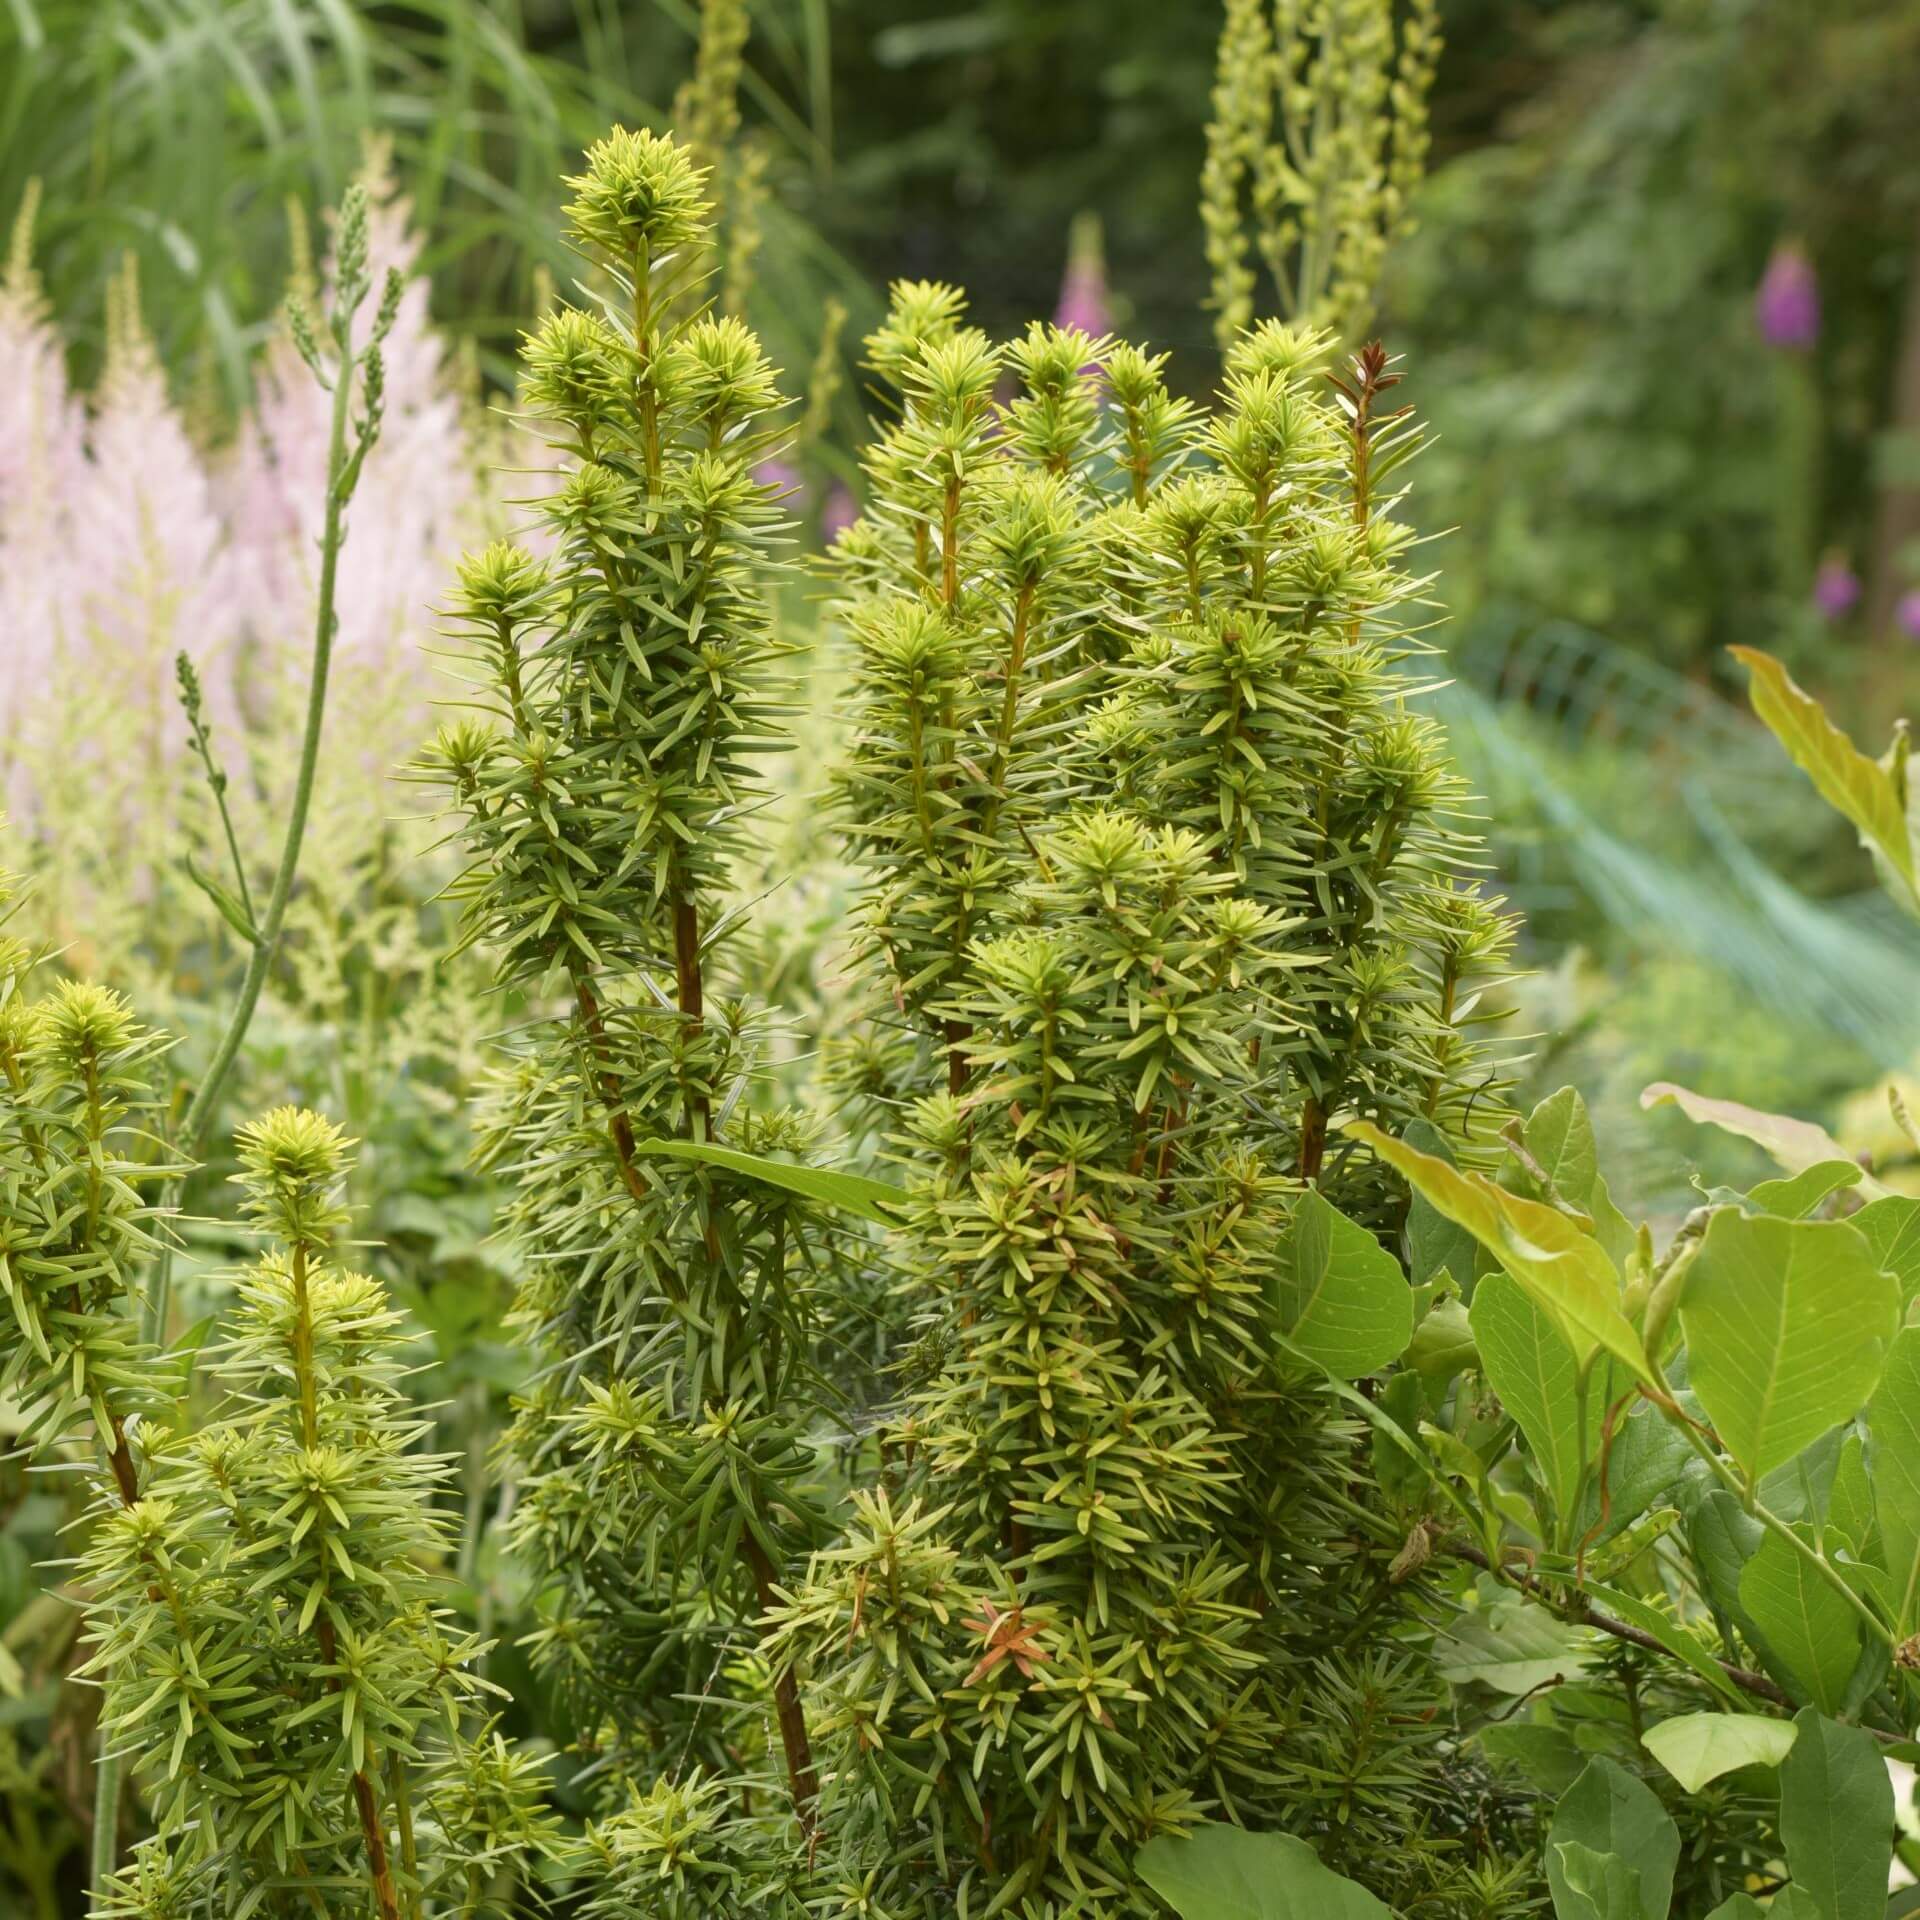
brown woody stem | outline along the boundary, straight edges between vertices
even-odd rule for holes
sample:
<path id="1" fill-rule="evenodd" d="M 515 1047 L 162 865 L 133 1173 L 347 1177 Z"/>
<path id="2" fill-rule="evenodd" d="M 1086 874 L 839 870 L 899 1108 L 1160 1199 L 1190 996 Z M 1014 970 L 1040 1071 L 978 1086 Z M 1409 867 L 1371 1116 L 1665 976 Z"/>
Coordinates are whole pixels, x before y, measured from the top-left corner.
<path id="1" fill-rule="evenodd" d="M 814 1834 L 817 1820 L 818 1781 L 802 1704 L 791 1666 L 783 1666 L 774 1674 L 773 1685 L 776 1713 L 795 1811 L 810 1841 Z M 762 1611 L 767 1613 L 777 1602 L 775 1570 L 752 1531 L 743 1533 L 742 1552 L 753 1574 Z"/>
<path id="2" fill-rule="evenodd" d="M 582 1022 L 598 1062 L 601 1095 L 609 1110 L 609 1129 L 627 1185 L 637 1201 L 647 1193 L 634 1165 L 631 1124 L 623 1107 L 599 1004 L 586 973 L 576 969 L 573 976 Z M 814 1832 L 818 1782 L 802 1705 L 791 1669 L 782 1668 L 774 1677 L 775 1704 L 794 1807 L 810 1840 Z M 705 1015 L 697 904 L 689 893 L 677 892 L 672 901 L 677 996 L 681 1014 L 696 1028 Z M 777 1578 L 771 1561 L 750 1529 L 743 1531 L 741 1554 L 752 1574 L 762 1613 L 775 1605 Z M 706 1252 L 716 1265 L 721 1253 L 710 1222 L 706 1230 Z M 698 1133 L 704 1137 L 710 1125 L 704 1098 L 697 1103 Z"/>
<path id="3" fill-rule="evenodd" d="M 400 1920 L 400 1907 L 388 1857 L 384 1830 L 376 1797 L 365 1770 L 354 1773 L 352 1784 L 353 1795 L 368 1854 L 373 1889 L 381 1920 Z"/>
<path id="4" fill-rule="evenodd" d="M 1532 1582 L 1515 1582 L 1506 1568 L 1496 1566 L 1482 1550 L 1464 1541 L 1446 1540 L 1440 1548 L 1450 1556 L 1480 1568 L 1544 1604 L 1571 1623 L 1586 1625 L 1649 1652 L 1674 1657 L 1655 1635 L 1592 1604 L 1575 1592 L 1557 1603 Z M 1714 1662 L 1730 1684 L 1754 1697 L 1782 1707 L 1792 1705 L 1786 1693 L 1766 1676 L 1721 1659 Z"/>
<path id="5" fill-rule="evenodd" d="M 1309 1094 L 1302 1108 L 1300 1127 L 1299 1171 L 1302 1180 L 1311 1183 L 1318 1179 L 1323 1164 L 1327 1133 L 1327 1113 L 1319 1095 Z"/>

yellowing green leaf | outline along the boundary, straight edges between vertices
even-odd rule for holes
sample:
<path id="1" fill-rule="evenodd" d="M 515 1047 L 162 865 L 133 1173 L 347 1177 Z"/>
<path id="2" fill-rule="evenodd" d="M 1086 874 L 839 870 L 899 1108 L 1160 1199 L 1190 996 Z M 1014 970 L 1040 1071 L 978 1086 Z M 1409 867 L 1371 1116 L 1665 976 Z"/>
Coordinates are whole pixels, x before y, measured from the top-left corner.
<path id="1" fill-rule="evenodd" d="M 1639 1100 L 1644 1111 L 1674 1104 L 1694 1123 L 1714 1126 L 1757 1144 L 1792 1175 L 1810 1168 L 1849 1156 L 1825 1130 L 1813 1123 L 1790 1116 L 1775 1115 L 1731 1101 L 1702 1095 L 1673 1083 L 1656 1081 L 1643 1089 Z M 1863 1171 L 1856 1188 L 1864 1198 L 1877 1198 L 1889 1190 Z"/>
<path id="2" fill-rule="evenodd" d="M 1601 1350 L 1623 1361 L 1638 1379 L 1652 1379 L 1639 1337 L 1622 1310 L 1620 1276 L 1600 1243 L 1558 1209 L 1505 1191 L 1478 1173 L 1458 1169 L 1387 1135 L 1367 1122 L 1353 1122 L 1346 1128 L 1394 1168 L 1442 1214 L 1473 1234 L 1552 1320 L 1583 1367 Z"/>
<path id="3" fill-rule="evenodd" d="M 1854 826 L 1863 844 L 1878 857 L 1897 897 L 1910 910 L 1920 910 L 1915 853 L 1901 791 L 1887 766 L 1860 752 L 1813 697 L 1801 689 L 1778 660 L 1758 649 L 1736 646 L 1729 649 L 1749 672 L 1749 697 L 1755 711 L 1813 783 L 1822 798 Z"/>

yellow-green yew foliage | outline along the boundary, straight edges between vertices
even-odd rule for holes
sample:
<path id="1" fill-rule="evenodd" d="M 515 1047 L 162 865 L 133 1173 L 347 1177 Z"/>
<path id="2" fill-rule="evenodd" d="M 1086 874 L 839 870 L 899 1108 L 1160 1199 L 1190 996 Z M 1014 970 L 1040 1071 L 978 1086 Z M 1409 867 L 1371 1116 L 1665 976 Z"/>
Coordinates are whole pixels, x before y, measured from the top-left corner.
<path id="1" fill-rule="evenodd" d="M 82 1559 L 93 1651 L 85 1671 L 103 1687 L 102 1740 L 133 1757 L 158 1829 L 94 1909 L 141 1920 L 220 1914 L 396 1916 L 477 1912 L 496 1873 L 511 1878 L 544 1843 L 539 1773 L 481 1726 L 480 1642 L 455 1624 L 445 1605 L 445 1460 L 420 1450 L 432 1426 L 405 1397 L 399 1320 L 377 1282 L 336 1260 L 349 1146 L 334 1125 L 307 1110 L 278 1108 L 238 1135 L 243 1213 L 270 1246 L 239 1282 L 235 1304 L 203 1365 L 220 1397 L 215 1417 L 186 1431 L 153 1430 L 140 1497 L 102 1512 Z"/>
<path id="2" fill-rule="evenodd" d="M 442 732 L 422 771 L 450 793 L 469 863 L 456 890 L 508 989 L 528 999 L 482 1130 L 528 1270 L 516 1312 L 538 1367 L 511 1434 L 515 1543 L 539 1581 L 538 1654 L 578 1702 L 608 1788 L 582 1890 L 593 1915 L 1145 1913 L 1131 1859 L 1142 1842 L 1215 1813 L 1296 1829 L 1374 1881 L 1461 1914 L 1437 1684 L 1396 1643 L 1410 1622 L 1391 1523 L 1361 1495 L 1360 1429 L 1275 1357 L 1267 1292 L 1290 1257 L 1293 1200 L 1311 1183 L 1372 1228 L 1395 1218 L 1392 1181 L 1329 1129 L 1356 1113 L 1460 1141 L 1497 1104 L 1476 995 L 1502 968 L 1508 925 L 1472 885 L 1476 854 L 1430 726 L 1417 716 L 1422 592 L 1394 506 L 1415 435 L 1377 350 L 1337 367 L 1323 335 L 1270 325 L 1239 342 L 1216 410 L 1174 400 L 1153 355 L 1043 327 L 1002 348 L 969 327 L 952 289 L 903 286 L 870 357 L 899 400 L 869 459 L 871 510 L 838 547 L 845 618 L 860 651 L 846 813 L 869 883 L 857 941 L 873 1015 L 835 1068 L 865 1129 L 888 1132 L 912 1182 L 873 1286 L 834 1270 L 855 1252 L 765 1160 L 806 1160 L 810 1130 L 761 1087 L 763 1015 L 731 991 L 729 888 L 779 717 L 768 593 L 778 574 L 779 511 L 753 467 L 779 444 L 777 387 L 749 331 L 698 306 L 709 232 L 700 171 L 670 140 L 619 132 L 592 150 L 568 211 L 591 304 L 554 312 L 526 339 L 523 400 L 560 460 L 548 558 L 497 545 L 462 568 L 458 607 L 477 711 Z M 892 1399 L 862 1423 L 835 1319 L 857 1295 L 902 1329 Z M 836 1537 L 823 1495 L 839 1471 L 853 1518 Z"/>
<path id="3" fill-rule="evenodd" d="M 1141 1844 L 1213 1816 L 1302 1833 L 1341 1869 L 1426 1912 L 1478 1912 L 1473 1852 L 1450 1835 L 1437 1683 L 1402 1646 L 1411 1626 L 1393 1522 L 1372 1494 L 1360 1428 L 1275 1355 L 1272 1292 L 1293 1257 L 1294 1205 L 1309 1186 L 1379 1231 L 1399 1213 L 1390 1173 L 1328 1132 L 1337 1117 L 1371 1114 L 1461 1144 L 1498 1103 L 1477 995 L 1502 970 L 1510 926 L 1472 882 L 1477 853 L 1432 725 L 1418 716 L 1423 585 L 1395 508 L 1418 430 L 1389 397 L 1398 375 L 1377 347 L 1335 364 L 1325 334 L 1270 323 L 1237 338 L 1212 410 L 1172 398 L 1158 356 L 1040 325 L 1006 346 L 969 327 L 954 289 L 903 284 L 869 357 L 898 400 L 867 458 L 871 504 L 835 552 L 859 672 L 845 799 L 869 885 L 858 944 L 873 986 L 872 1021 L 838 1066 L 912 1175 L 907 1225 L 891 1244 L 918 1339 L 880 1445 L 881 1474 L 779 1615 L 822 1757 L 822 1832 L 843 1850 L 840 1883 L 886 1914 L 1120 1915 L 1156 1910 L 1132 1871 Z"/>
<path id="4" fill-rule="evenodd" d="M 173 1170 L 159 1146 L 158 1068 L 166 1039 L 140 1024 L 125 997 L 91 983 L 58 978 L 42 989 L 36 975 L 43 956 L 7 929 L 19 899 L 14 875 L 0 871 L 0 1234 L 0 1392 L 20 1409 L 20 1438 L 31 1447 L 49 1447 L 88 1431 L 121 1502 L 137 1499 L 140 1479 L 129 1437 L 130 1422 L 165 1411 L 171 1384 L 153 1365 L 124 1309 L 140 1273 L 163 1244 L 157 1194 Z"/>
<path id="5" fill-rule="evenodd" d="M 315 1114 L 280 1109 L 240 1135 L 244 1212 L 276 1245 L 240 1282 L 234 1308 L 202 1359 L 212 1416 L 182 1421 L 195 1399 L 187 1356 L 157 1353 L 137 1333 L 140 1292 L 172 1233 L 159 1194 L 179 1172 L 163 1142 L 162 1035 L 142 1025 L 123 996 L 84 981 L 37 978 L 42 955 L 0 930 L 0 1381 L 30 1452 L 86 1472 L 94 1494 L 78 1565 L 91 1651 L 81 1673 L 101 1687 L 101 1753 L 130 1758 L 157 1830 L 125 1870 L 95 1890 L 93 1912 L 133 1920 L 212 1920 L 213 1915 L 475 1915 L 547 1845 L 536 1771 L 483 1726 L 476 1643 L 444 1613 L 442 1522 L 434 1503 L 449 1467 L 420 1448 L 430 1428 L 405 1397 L 398 1322 L 376 1282 L 333 1259 L 347 1157 L 339 1132 Z M 13 887 L 0 875 L 0 913 Z"/>
<path id="6" fill-rule="evenodd" d="M 838 1394 L 818 1359 L 835 1305 L 816 1208 L 707 1152 L 804 1153 L 810 1128 L 759 1089 L 764 1017 L 729 981 L 729 896 L 744 825 L 763 799 L 755 762 L 780 744 L 779 655 L 768 608 L 784 524 L 772 489 L 754 471 L 780 441 L 776 378 L 747 327 L 700 305 L 711 259 L 704 173 L 673 140 L 619 130 L 590 150 L 566 217 L 593 274 L 594 305 L 552 312 L 524 342 L 523 404 L 553 446 L 562 481 L 539 509 L 553 543 L 548 559 L 502 544 L 462 567 L 457 610 L 477 682 L 475 715 L 442 731 L 423 771 L 449 790 L 469 864 L 458 886 L 469 930 L 539 1014 L 516 1034 L 483 1125 L 483 1152 L 513 1189 L 505 1220 L 527 1263 L 515 1315 L 537 1363 L 507 1445 L 518 1485 L 511 1539 L 538 1583 L 537 1651 L 597 1739 L 615 1810 L 588 1837 L 606 1912 L 692 1912 L 681 1879 L 715 1887 L 716 1911 L 784 1912 L 806 1881 L 818 1780 L 792 1674 L 760 1653 L 761 1619 L 827 1532 L 815 1485 L 817 1429 L 831 1431 Z"/>

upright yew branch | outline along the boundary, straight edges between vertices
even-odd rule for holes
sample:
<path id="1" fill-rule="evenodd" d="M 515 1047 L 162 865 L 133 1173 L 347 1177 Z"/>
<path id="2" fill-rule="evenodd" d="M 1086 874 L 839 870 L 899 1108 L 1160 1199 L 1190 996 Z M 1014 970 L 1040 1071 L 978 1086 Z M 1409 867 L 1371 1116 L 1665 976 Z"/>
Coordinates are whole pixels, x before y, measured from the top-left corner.
<path id="1" fill-rule="evenodd" d="M 701 171 L 673 141 L 620 131 L 591 149 L 567 213 L 574 238 L 603 279 L 599 309 L 556 311 L 526 341 L 524 400 L 568 466 L 544 512 L 557 543 L 550 563 L 499 545 L 464 564 L 457 611 L 479 674 L 478 718 L 442 731 L 425 770 L 450 790 L 472 862 L 455 890 L 467 900 L 468 937 L 495 948 L 503 978 L 565 1009 L 523 1035 L 484 1139 L 517 1173 L 508 1222 L 530 1251 L 518 1317 L 538 1355 L 541 1386 L 524 1403 L 510 1443 L 522 1471 L 515 1530 L 562 1623 L 545 1647 L 564 1679 L 593 1670 L 596 1716 L 611 1714 L 662 1808 L 690 1791 L 690 1762 L 736 1765 L 740 1742 L 703 1707 L 716 1665 L 738 1641 L 750 1647 L 818 1522 L 800 1484 L 812 1457 L 797 1387 L 811 1380 L 813 1225 L 803 1201 L 698 1156 L 701 1148 L 801 1144 L 800 1126 L 741 1097 L 755 1070 L 757 1015 L 721 993 L 726 958 L 716 946 L 740 823 L 755 797 L 754 758 L 779 737 L 767 674 L 777 654 L 768 606 L 779 509 L 756 469 L 779 445 L 775 376 L 744 323 L 699 312 L 709 224 Z M 811 1837 L 818 1783 L 804 1712 L 788 1667 L 761 1660 L 790 1817 Z M 754 1832 L 780 1812 L 761 1794 L 743 1817 Z"/>
<path id="2" fill-rule="evenodd" d="M 892 400 L 867 457 L 869 512 L 836 543 L 841 615 L 859 651 L 843 797 L 863 882 L 858 945 L 883 1041 L 849 1045 L 846 1079 L 911 1182 L 903 1229 L 888 1243 L 918 1335 L 881 1443 L 883 1481 L 780 1609 L 824 1755 L 822 1833 L 844 1853 L 839 1876 L 910 1912 L 1146 1911 L 1131 1864 L 1139 1832 L 1202 1800 L 1239 1824 L 1307 1830 L 1412 1912 L 1403 1810 L 1354 1793 L 1321 1820 L 1300 1814 L 1356 1756 L 1443 1794 L 1437 1749 L 1416 1750 L 1409 1674 L 1375 1664 L 1408 1603 L 1343 1412 L 1272 1364 L 1274 1290 L 1333 1220 L 1377 1261 L 1398 1202 L 1375 1160 L 1324 1151 L 1329 1107 L 1416 1116 L 1460 1143 L 1472 1087 L 1498 1074 L 1458 1028 L 1461 996 L 1498 974 L 1511 930 L 1493 901 L 1454 885 L 1475 850 L 1447 819 L 1452 782 L 1399 662 L 1424 650 L 1391 476 L 1416 439 L 1375 403 L 1392 376 L 1376 355 L 1354 376 L 1355 414 L 1327 382 L 1328 336 L 1274 323 L 1234 337 L 1218 403 L 1203 412 L 1166 392 L 1163 357 L 1043 326 L 1000 348 L 967 326 L 952 290 L 903 284 L 868 353 Z M 952 591 L 928 566 L 922 532 L 956 525 Z M 954 512 L 940 483 L 957 445 L 969 480 Z M 968 396 L 1006 383 L 1013 398 L 975 418 Z"/>
<path id="3" fill-rule="evenodd" d="M 236 999 L 178 1129 L 176 1149 L 190 1161 L 201 1151 L 278 952 L 302 851 L 320 752 L 334 635 L 339 561 L 346 535 L 346 511 L 381 425 L 384 406 L 383 343 L 393 324 L 403 288 L 399 273 L 388 270 L 375 320 L 364 343 L 355 343 L 354 321 L 371 288 L 367 237 L 368 207 L 366 189 L 356 184 L 344 195 L 339 216 L 334 294 L 325 327 L 331 352 L 323 352 L 313 334 L 311 316 L 299 298 L 288 301 L 288 323 L 295 342 L 317 381 L 332 394 L 319 570 L 308 693 L 292 796 L 263 916 L 254 921 L 244 868 L 225 801 L 225 780 L 212 761 L 193 683 L 182 655 L 182 682 L 193 741 L 206 767 L 226 830 L 240 891 L 238 900 L 196 874 L 227 919 L 250 945 L 248 961 Z M 164 1339 L 170 1293 L 171 1245 L 162 1251 L 143 1303 L 142 1327 L 150 1342 Z"/>

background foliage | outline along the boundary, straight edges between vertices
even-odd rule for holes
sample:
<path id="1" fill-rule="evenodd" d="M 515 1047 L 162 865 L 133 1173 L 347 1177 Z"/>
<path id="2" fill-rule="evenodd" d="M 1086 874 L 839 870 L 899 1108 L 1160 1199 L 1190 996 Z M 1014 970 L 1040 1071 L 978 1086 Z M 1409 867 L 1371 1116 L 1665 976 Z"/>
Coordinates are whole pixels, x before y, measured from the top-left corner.
<path id="1" fill-rule="evenodd" d="M 1764 641 L 1866 735 L 1908 694 L 1920 574 L 1920 296 L 1915 290 L 1920 13 L 1876 0 L 1449 0 L 1417 230 L 1389 256 L 1381 325 L 1435 434 L 1413 498 L 1458 683 L 1435 703 L 1468 788 L 1485 798 L 1497 885 L 1528 913 L 1514 1027 L 1532 1030 L 1530 1090 L 1583 1085 L 1622 1209 L 1671 1232 L 1708 1187 L 1757 1179 L 1758 1153 L 1637 1105 L 1653 1078 L 1820 1119 L 1897 1188 L 1920 1155 L 1888 1115 L 1884 1084 L 1913 1084 L 1915 937 L 1850 836 L 1807 800 L 1730 692 L 1724 645 Z M 692 69 L 699 11 L 676 0 L 9 0 L 0 10 L 0 215 L 41 194 L 31 251 L 45 303 L 0 395 L 0 520 L 20 499 L 23 382 L 57 357 L 96 419 L 169 454 L 133 487 L 124 458 L 85 497 L 113 555 L 52 701 L 30 701 L 21 654 L 0 671 L 14 854 L 36 884 L 21 912 L 72 969 L 136 991 L 143 1018 L 182 1037 L 170 1073 L 197 1074 L 246 959 L 172 850 L 219 870 L 221 844 L 168 684 L 179 628 L 202 636 L 195 539 L 254 555 L 251 572 L 223 577 L 259 659 L 279 659 L 301 626 L 312 525 L 291 507 L 314 456 L 278 302 L 327 268 L 323 210 L 382 146 L 399 262 L 420 269 L 395 341 L 394 418 L 369 467 L 361 555 L 417 507 L 365 588 L 344 723 L 369 743 L 328 773 L 283 955 L 215 1134 L 278 1100 L 311 1102 L 363 1143 L 349 1180 L 364 1262 L 426 1338 L 407 1388 L 458 1467 L 438 1491 L 463 1621 L 500 1640 L 484 1671 L 510 1688 L 509 1730 L 554 1745 L 558 1804 L 582 1813 L 612 1766 L 570 1699 L 526 1663 L 527 1592 L 494 1546 L 504 1493 L 489 1461 L 528 1362 L 504 1323 L 517 1263 L 494 1238 L 494 1178 L 469 1164 L 466 1112 L 489 1034 L 527 1015 L 453 939 L 416 797 L 375 778 L 409 750 L 441 688 L 421 664 L 453 547 L 498 531 L 538 457 L 488 407 L 514 392 L 517 333 L 580 273 L 555 217 L 558 179 L 611 121 L 662 125 Z M 791 391 L 812 390 L 796 503 L 809 541 L 851 488 L 871 377 L 855 363 L 891 277 L 934 275 L 969 287 L 976 319 L 999 339 L 1056 310 L 1074 238 L 1105 322 L 1172 354 L 1175 392 L 1203 396 L 1217 373 L 1197 199 L 1216 23 L 1142 1 L 768 0 L 752 8 L 740 108 L 766 187 L 748 312 Z M 0 1463 L 0 1896 L 41 1917 L 74 1909 L 90 1819 L 92 1713 L 72 1616 L 42 1586 L 76 1491 Z M 853 889 L 821 823 L 818 774 L 843 737 L 847 658 L 798 587 L 779 610 L 803 666 L 797 733 L 734 883 L 742 900 L 780 882 L 728 958 L 742 991 L 797 1013 L 764 1047 L 772 1085 L 812 1102 L 812 1051 L 841 1037 L 856 1005 L 839 936 Z M 216 714 L 244 830 L 277 819 L 287 775 L 269 747 L 289 694 L 268 684 Z M 1818 339 L 1783 351 L 1756 326 L 1755 291 L 1783 242 L 1804 248 L 1821 294 Z M 193 1225 L 178 1276 L 181 1326 L 223 1309 L 243 1240 L 214 1223 Z M 185 1196 L 196 1217 L 220 1213 L 221 1155 Z M 285 485 L 285 516 L 246 517 L 266 475 Z M 108 722 L 93 689 L 138 662 Z M 14 564 L 0 593 L 13 613 L 38 582 Z M 1854 597 L 1815 598 L 1821 572 L 1854 578 Z M 837 340 L 821 324 L 829 296 L 850 316 Z M 1760 1818 L 1730 1787 L 1725 1820 Z"/>

